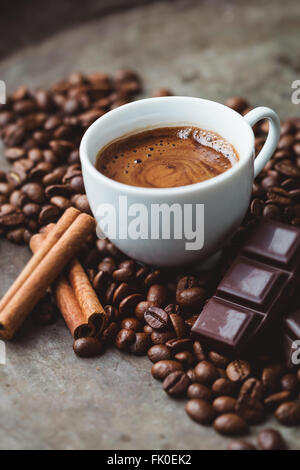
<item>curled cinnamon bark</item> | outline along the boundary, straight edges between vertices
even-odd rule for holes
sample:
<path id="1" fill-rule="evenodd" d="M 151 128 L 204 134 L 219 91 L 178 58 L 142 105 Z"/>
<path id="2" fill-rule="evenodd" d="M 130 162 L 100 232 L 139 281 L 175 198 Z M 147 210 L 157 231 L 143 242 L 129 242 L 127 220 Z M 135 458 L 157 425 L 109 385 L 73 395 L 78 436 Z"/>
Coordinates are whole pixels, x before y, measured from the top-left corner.
<path id="1" fill-rule="evenodd" d="M 7 300 L 3 301 L 4 308 L 0 312 L 0 337 L 4 339 L 11 339 L 17 330 L 22 324 L 25 319 L 45 293 L 47 289 L 55 280 L 67 264 L 75 255 L 90 234 L 94 232 L 95 228 L 95 222 L 93 218 L 86 214 L 76 214 L 75 221 L 70 217 L 72 221 L 63 233 L 61 226 L 62 224 L 62 218 L 66 219 L 67 215 L 71 213 L 69 208 L 52 230 L 49 235 L 51 242 L 50 246 L 46 239 L 46 249 L 41 246 L 29 263 L 25 268 L 25 274 L 23 274 L 16 280 L 16 285 L 11 288 Z M 71 212 L 75 215 L 74 211 Z"/>

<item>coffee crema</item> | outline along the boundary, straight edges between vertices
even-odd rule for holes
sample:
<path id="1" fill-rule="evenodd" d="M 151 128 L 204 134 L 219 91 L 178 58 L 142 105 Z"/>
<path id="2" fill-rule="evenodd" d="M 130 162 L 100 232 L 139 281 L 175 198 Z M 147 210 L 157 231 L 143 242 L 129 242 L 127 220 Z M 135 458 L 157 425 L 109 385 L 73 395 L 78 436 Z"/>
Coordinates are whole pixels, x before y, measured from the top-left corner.
<path id="1" fill-rule="evenodd" d="M 190 185 L 210 179 L 230 169 L 239 159 L 234 147 L 225 139 L 213 132 L 194 127 L 185 126 L 183 127 L 165 127 L 142 131 L 122 137 L 112 142 L 99 151 L 96 162 L 96 168 L 103 174 L 111 179 L 128 185 L 151 188 L 166 188 Z"/>

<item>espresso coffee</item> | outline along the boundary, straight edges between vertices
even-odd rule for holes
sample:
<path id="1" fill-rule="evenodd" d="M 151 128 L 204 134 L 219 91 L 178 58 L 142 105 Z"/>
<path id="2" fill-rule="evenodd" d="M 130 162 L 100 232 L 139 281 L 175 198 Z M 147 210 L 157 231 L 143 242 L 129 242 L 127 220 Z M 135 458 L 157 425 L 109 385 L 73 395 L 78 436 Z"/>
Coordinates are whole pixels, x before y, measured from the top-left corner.
<path id="1" fill-rule="evenodd" d="M 230 169 L 239 159 L 235 150 L 231 144 L 219 135 L 213 132 L 194 127 L 168 127 L 146 130 L 117 139 L 101 149 L 97 156 L 96 167 L 102 174 L 116 181 L 134 186 L 153 188 L 168 188 L 189 185 L 210 179 Z"/>

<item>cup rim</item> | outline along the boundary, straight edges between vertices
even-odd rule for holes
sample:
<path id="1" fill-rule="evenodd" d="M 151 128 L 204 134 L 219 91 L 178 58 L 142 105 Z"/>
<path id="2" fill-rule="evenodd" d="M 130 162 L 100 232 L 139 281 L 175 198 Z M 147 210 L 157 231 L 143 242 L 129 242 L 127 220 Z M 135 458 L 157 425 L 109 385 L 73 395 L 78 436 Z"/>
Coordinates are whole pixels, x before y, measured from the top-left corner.
<path id="1" fill-rule="evenodd" d="M 241 170 L 252 156 L 254 147 L 254 135 L 252 127 L 248 124 L 244 117 L 234 110 L 223 104 L 214 101 L 196 97 L 178 96 L 163 97 L 147 98 L 128 103 L 106 113 L 91 124 L 85 132 L 80 143 L 80 158 L 82 166 L 89 172 L 91 176 L 96 178 L 101 182 L 108 184 L 115 190 L 142 195 L 162 196 L 171 195 L 184 194 L 207 189 L 212 187 L 225 181 L 232 177 Z M 225 110 L 242 120 L 248 132 L 250 144 L 248 150 L 248 155 L 223 173 L 206 180 L 200 182 L 182 186 L 167 188 L 154 188 L 135 186 L 130 185 L 116 181 L 106 176 L 96 169 L 89 157 L 87 148 L 89 140 L 97 127 L 111 119 L 118 119 L 119 110 L 126 108 L 130 111 L 134 107 L 142 106 L 148 103 L 155 102 L 163 102 L 167 103 L 169 100 L 188 101 L 199 104 L 201 102 L 212 103 L 221 110 Z"/>

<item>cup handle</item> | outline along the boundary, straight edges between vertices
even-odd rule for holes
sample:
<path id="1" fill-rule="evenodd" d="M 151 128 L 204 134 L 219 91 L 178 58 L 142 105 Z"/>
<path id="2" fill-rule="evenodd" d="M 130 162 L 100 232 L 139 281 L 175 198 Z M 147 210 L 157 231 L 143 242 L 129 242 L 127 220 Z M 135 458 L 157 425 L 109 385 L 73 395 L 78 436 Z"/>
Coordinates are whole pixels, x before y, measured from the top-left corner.
<path id="1" fill-rule="evenodd" d="M 259 174 L 273 154 L 276 148 L 280 135 L 280 121 L 278 116 L 272 109 L 265 107 L 257 107 L 246 114 L 244 118 L 252 128 L 258 121 L 265 119 L 269 120 L 269 130 L 267 138 L 265 143 L 263 147 L 257 156 L 254 161 L 254 178 Z"/>

